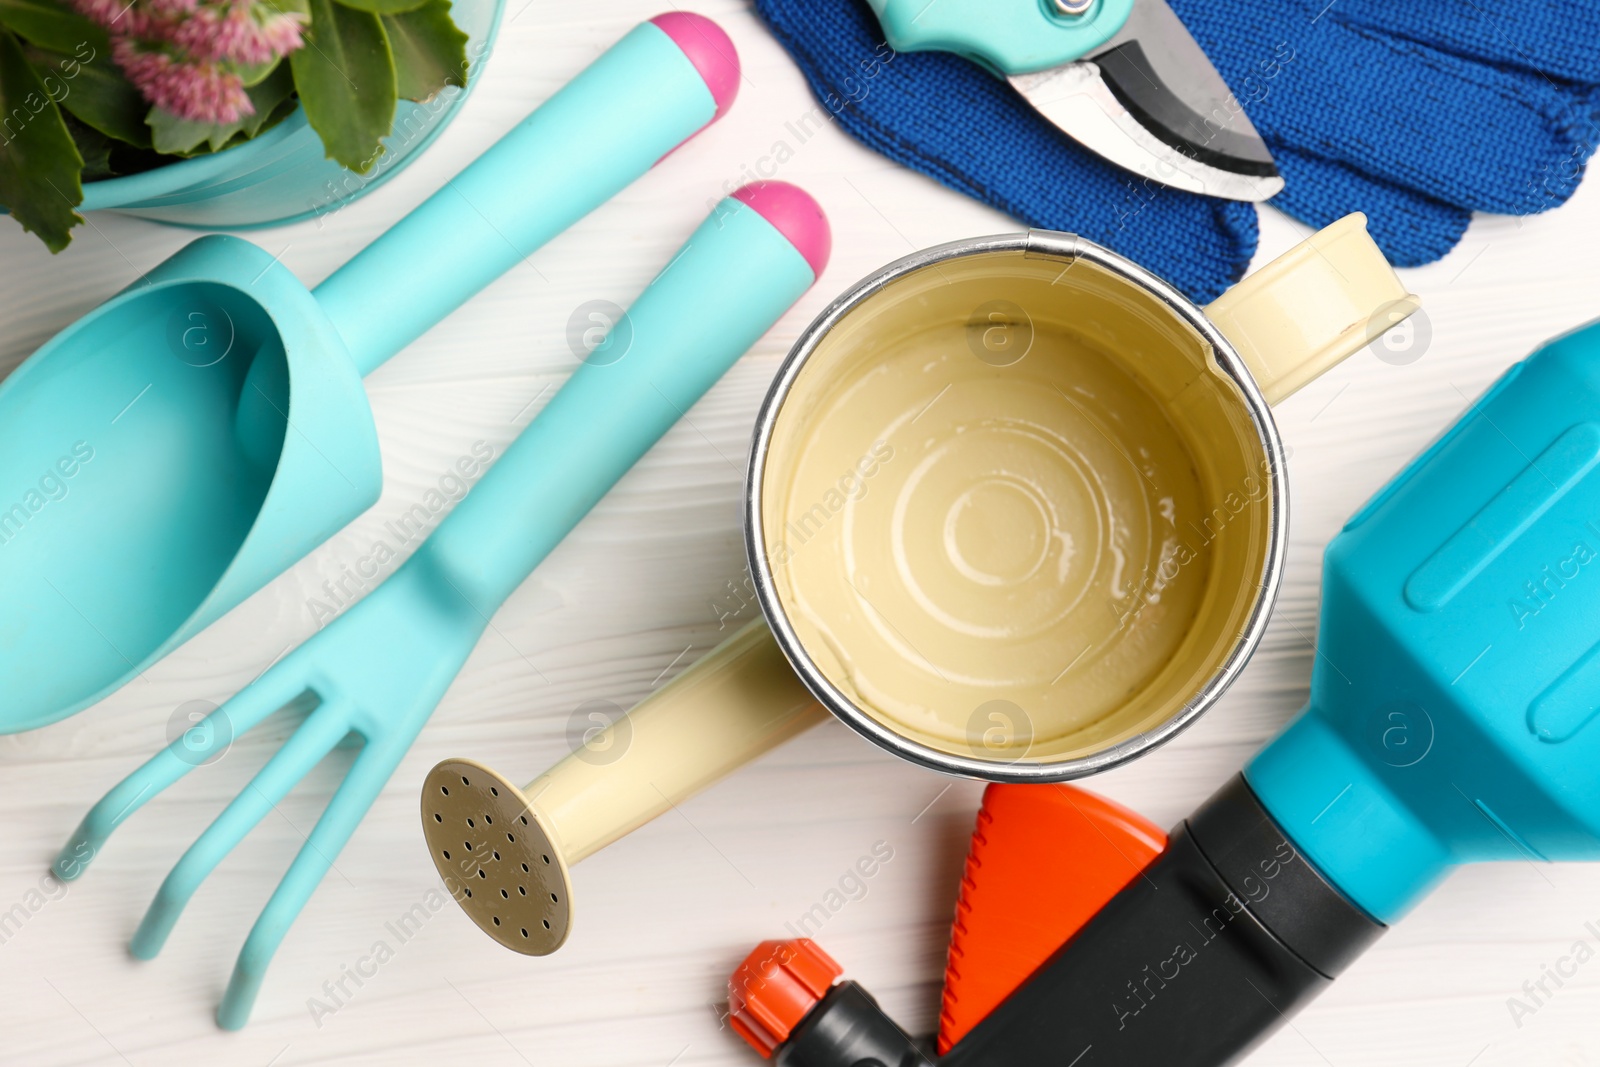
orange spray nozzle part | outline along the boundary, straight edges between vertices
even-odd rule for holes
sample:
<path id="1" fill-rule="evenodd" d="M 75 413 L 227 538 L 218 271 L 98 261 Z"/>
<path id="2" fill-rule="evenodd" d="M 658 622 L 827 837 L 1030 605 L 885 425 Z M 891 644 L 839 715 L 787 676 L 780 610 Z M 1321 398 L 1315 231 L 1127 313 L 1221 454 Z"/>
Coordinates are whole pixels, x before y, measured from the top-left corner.
<path id="1" fill-rule="evenodd" d="M 941 1057 L 1014 992 L 1106 904 L 1162 854 L 1168 839 L 1158 827 L 1118 804 L 1070 785 L 992 785 L 986 789 L 966 864 L 949 951 L 937 1051 Z M 932 1067 L 934 1061 L 853 981 L 838 981 L 843 969 L 810 939 L 762 942 L 729 978 L 730 1019 L 735 1030 L 765 1057 L 782 1064 L 831 1065 L 890 1063 L 903 1067 Z"/>
<path id="2" fill-rule="evenodd" d="M 1103 797 L 1067 784 L 991 784 L 986 788 L 965 867 L 948 957 L 937 1047 L 942 1056 L 1024 982 L 1048 958 L 1166 848 L 1166 833 L 1143 817 Z"/>
<path id="3" fill-rule="evenodd" d="M 729 1006 L 731 1026 L 766 1058 L 771 1058 L 775 1049 L 786 1041 L 793 1030 L 818 1003 L 842 973 L 842 968 L 810 939 L 764 941 L 749 954 L 729 979 Z"/>

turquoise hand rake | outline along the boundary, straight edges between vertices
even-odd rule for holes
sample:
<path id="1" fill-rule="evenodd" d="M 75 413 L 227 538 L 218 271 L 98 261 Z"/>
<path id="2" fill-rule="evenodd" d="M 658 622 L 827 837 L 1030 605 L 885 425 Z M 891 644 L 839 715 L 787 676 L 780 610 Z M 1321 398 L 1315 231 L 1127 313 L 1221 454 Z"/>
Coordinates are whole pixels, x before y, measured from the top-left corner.
<path id="1" fill-rule="evenodd" d="M 107 696 L 248 597 L 378 501 L 382 485 L 377 436 L 360 380 L 528 255 L 619 191 L 723 112 L 737 89 L 737 62 L 725 34 L 701 16 L 673 12 L 637 27 L 421 206 L 310 292 L 265 250 L 241 239 L 213 235 L 195 241 L 42 347 L 0 389 L 0 733 L 53 723 Z"/>
<path id="2" fill-rule="evenodd" d="M 117 786 L 92 808 L 54 864 L 61 879 L 77 878 L 116 828 L 147 801 L 202 762 L 219 737 L 237 737 L 279 709 L 294 705 L 313 709 L 287 743 L 187 852 L 165 880 L 132 940 L 132 952 L 141 958 L 155 957 L 195 890 L 230 850 L 340 741 L 354 733 L 364 744 L 351 769 L 256 923 L 243 948 L 217 1016 L 220 1026 L 234 1030 L 245 1023 L 268 964 L 291 924 L 434 710 L 501 604 L 625 472 L 813 282 L 827 256 L 828 228 L 816 203 L 793 186 L 773 183 L 748 186 L 723 202 L 628 312 L 633 336 L 625 351 L 584 363 L 469 495 L 389 580 Z"/>

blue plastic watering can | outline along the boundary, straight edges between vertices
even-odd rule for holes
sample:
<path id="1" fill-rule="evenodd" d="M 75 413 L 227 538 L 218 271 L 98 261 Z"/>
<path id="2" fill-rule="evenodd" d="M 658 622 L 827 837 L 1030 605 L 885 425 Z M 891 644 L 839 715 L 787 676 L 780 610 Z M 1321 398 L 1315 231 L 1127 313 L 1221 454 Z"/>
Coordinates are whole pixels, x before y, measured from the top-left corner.
<path id="1" fill-rule="evenodd" d="M 426 202 L 311 292 L 267 252 L 241 239 L 213 235 L 195 241 L 40 349 L 0 387 L 0 678 L 0 732 L 15 732 L 52 723 L 102 699 L 246 598 L 376 502 L 382 486 L 377 437 L 360 379 L 561 231 L 596 208 L 721 114 L 738 88 L 738 63 L 731 44 L 714 22 L 673 12 L 637 27 Z"/>

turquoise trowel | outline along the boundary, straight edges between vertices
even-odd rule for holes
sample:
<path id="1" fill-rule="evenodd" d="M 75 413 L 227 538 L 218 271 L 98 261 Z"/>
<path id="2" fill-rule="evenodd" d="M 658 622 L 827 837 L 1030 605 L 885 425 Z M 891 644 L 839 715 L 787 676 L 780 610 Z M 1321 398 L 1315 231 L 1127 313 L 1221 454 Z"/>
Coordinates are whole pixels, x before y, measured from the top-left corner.
<path id="1" fill-rule="evenodd" d="M 69 716 L 107 696 L 249 596 L 376 502 L 382 483 L 377 436 L 360 379 L 557 234 L 603 203 L 722 113 L 738 89 L 738 65 L 731 42 L 714 23 L 699 16 L 671 12 L 637 27 L 442 189 L 311 292 L 269 253 L 242 239 L 212 235 L 195 241 L 42 347 L 0 389 L 0 733 L 36 728 Z"/>

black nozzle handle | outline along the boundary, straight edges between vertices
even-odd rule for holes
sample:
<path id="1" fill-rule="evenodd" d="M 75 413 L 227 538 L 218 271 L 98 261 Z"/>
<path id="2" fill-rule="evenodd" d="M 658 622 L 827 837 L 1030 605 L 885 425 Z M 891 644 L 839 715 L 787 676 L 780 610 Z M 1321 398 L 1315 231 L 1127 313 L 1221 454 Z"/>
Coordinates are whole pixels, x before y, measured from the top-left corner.
<path id="1" fill-rule="evenodd" d="M 777 1052 L 774 1061 L 776 1067 L 933 1067 L 933 1062 L 918 1047 L 882 1010 L 873 997 L 855 982 L 849 980 L 835 984 L 797 1026 Z"/>
<path id="2" fill-rule="evenodd" d="M 1088 1067 L 1214 1067 L 1235 1062 L 1320 992 L 1386 929 L 1348 900 L 1303 856 L 1267 813 L 1241 775 L 1234 778 L 1172 833 L 1167 850 L 1055 953 L 1037 972 L 940 1060 L 940 1067 L 1027 1067 L 1047 1063 Z"/>

